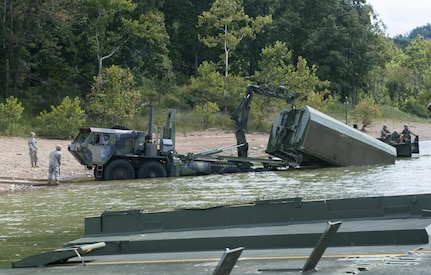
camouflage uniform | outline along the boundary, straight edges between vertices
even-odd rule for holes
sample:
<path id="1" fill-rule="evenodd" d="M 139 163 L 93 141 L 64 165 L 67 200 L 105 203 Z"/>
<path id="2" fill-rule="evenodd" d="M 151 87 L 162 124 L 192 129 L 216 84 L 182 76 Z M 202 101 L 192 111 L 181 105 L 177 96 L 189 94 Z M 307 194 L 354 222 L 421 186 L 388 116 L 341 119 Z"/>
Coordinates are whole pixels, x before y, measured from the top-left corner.
<path id="1" fill-rule="evenodd" d="M 51 184 L 51 181 L 53 174 L 55 179 L 55 183 L 58 184 L 59 182 L 60 175 L 61 155 L 61 146 L 57 145 L 55 150 L 51 151 L 49 158 L 48 180 L 48 184 Z"/>
<path id="2" fill-rule="evenodd" d="M 385 126 L 384 124 L 383 127 L 381 131 L 381 136 L 379 137 L 383 140 L 385 140 L 390 139 L 391 133 L 387 128 L 386 124 Z"/>
<path id="3" fill-rule="evenodd" d="M 28 140 L 29 152 L 30 159 L 32 167 L 38 167 L 37 164 L 38 159 L 37 154 L 38 147 L 37 145 L 37 141 L 35 137 L 36 136 L 34 132 L 31 132 L 30 137 Z"/>
<path id="4" fill-rule="evenodd" d="M 411 142 L 411 135 L 417 136 L 409 129 L 408 125 L 404 125 L 404 128 L 402 132 L 403 141 L 406 142 Z"/>

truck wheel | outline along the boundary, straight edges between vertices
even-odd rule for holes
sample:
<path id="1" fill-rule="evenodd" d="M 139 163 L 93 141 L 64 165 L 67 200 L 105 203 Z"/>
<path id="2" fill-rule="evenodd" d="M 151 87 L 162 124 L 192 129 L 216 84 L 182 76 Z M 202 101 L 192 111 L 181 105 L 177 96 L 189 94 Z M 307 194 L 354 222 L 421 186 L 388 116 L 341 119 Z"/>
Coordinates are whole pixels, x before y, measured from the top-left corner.
<path id="1" fill-rule="evenodd" d="M 152 178 L 165 177 L 167 176 L 167 172 L 166 170 L 161 163 L 154 161 L 150 161 L 145 163 L 139 168 L 138 173 L 138 178 Z"/>
<path id="2" fill-rule="evenodd" d="M 117 159 L 108 164 L 105 170 L 104 177 L 105 180 L 124 180 L 131 179 L 135 178 L 135 172 L 133 167 L 128 161 L 120 159 Z"/>

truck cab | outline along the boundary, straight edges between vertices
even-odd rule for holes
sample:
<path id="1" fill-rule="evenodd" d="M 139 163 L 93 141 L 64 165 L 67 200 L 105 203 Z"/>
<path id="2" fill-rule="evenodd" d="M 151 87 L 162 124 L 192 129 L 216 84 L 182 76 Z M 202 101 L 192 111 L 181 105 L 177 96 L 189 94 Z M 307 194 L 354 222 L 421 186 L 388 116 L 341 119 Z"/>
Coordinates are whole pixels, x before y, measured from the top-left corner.
<path id="1" fill-rule="evenodd" d="M 150 177 L 165 177 L 171 174 L 171 167 L 173 151 L 172 141 L 168 139 L 162 139 L 160 149 L 157 148 L 157 144 L 152 142 L 151 138 L 146 132 L 133 130 L 114 129 L 89 127 L 90 128 L 80 128 L 79 134 L 68 147 L 69 152 L 78 160 L 80 164 L 84 165 L 89 169 L 94 169 L 94 175 L 96 179 L 104 180 L 141 178 Z"/>

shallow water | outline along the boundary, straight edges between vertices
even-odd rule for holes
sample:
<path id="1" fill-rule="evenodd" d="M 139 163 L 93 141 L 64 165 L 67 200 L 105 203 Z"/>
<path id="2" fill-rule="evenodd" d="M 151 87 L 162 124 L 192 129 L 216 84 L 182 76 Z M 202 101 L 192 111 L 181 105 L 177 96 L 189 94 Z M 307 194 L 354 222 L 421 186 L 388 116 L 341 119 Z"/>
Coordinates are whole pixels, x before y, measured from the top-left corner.
<path id="1" fill-rule="evenodd" d="M 349 198 L 353 197 L 410 194 L 431 192 L 431 141 L 424 141 L 420 143 L 421 154 L 408 159 L 398 159 L 394 165 L 311 169 L 291 169 L 286 171 L 216 175 L 197 177 L 190 177 L 103 182 L 93 181 L 69 184 L 62 184 L 58 187 L 40 188 L 10 192 L 0 195 L 0 242 L 1 246 L 0 261 L 0 268 L 9 268 L 11 262 L 34 254 L 62 247 L 63 243 L 83 236 L 83 227 L 84 217 L 100 215 L 105 209 L 122 210 L 136 208 L 147 210 L 156 210 L 176 208 L 203 207 L 235 203 L 242 203 L 262 199 L 289 197 L 301 197 L 306 200 L 317 199 Z"/>

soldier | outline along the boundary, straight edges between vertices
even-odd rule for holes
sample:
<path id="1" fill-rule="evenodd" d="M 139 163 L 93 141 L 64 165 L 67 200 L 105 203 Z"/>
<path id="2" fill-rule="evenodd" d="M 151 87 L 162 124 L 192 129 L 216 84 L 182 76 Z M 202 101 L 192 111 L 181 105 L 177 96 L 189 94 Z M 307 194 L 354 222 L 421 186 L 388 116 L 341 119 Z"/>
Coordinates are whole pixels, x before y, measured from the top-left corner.
<path id="1" fill-rule="evenodd" d="M 385 141 L 390 140 L 391 136 L 391 132 L 389 130 L 386 125 L 383 125 L 383 127 L 381 131 L 381 134 L 380 138 Z"/>
<path id="2" fill-rule="evenodd" d="M 404 128 L 401 134 L 402 134 L 403 140 L 405 142 L 411 142 L 411 135 L 412 135 L 416 136 L 417 135 L 413 133 L 409 128 L 407 124 L 406 125 L 405 123 Z"/>
<path id="3" fill-rule="evenodd" d="M 396 144 L 401 143 L 402 141 L 402 135 L 399 134 L 397 130 L 394 130 L 391 135 L 391 139 L 390 142 Z"/>
<path id="4" fill-rule="evenodd" d="M 38 159 L 37 154 L 38 147 L 36 138 L 36 134 L 33 132 L 30 133 L 30 138 L 28 139 L 29 153 L 31 164 L 32 167 L 38 167 L 37 163 Z"/>
<path id="5" fill-rule="evenodd" d="M 59 183 L 60 174 L 61 156 L 61 145 L 57 145 L 55 149 L 56 150 L 51 151 L 49 158 L 48 180 L 48 184 L 51 184 L 51 181 L 53 174 L 55 179 L 55 184 Z"/>

